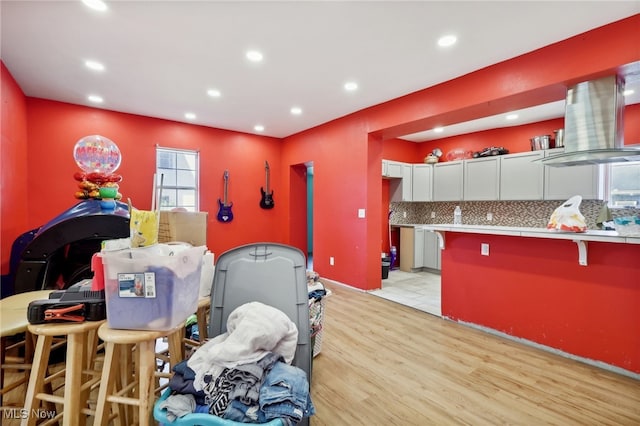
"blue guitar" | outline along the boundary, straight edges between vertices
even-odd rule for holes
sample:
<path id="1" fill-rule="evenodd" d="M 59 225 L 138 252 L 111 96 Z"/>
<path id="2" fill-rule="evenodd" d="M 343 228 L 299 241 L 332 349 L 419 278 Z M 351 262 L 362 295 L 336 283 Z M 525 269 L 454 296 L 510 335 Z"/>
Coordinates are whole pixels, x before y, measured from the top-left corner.
<path id="1" fill-rule="evenodd" d="M 224 179 L 224 201 L 218 199 L 219 210 L 217 216 L 218 221 L 223 222 L 229 222 L 233 220 L 233 214 L 231 210 L 233 203 L 228 202 L 228 187 L 229 173 L 226 169 L 223 175 Z"/>

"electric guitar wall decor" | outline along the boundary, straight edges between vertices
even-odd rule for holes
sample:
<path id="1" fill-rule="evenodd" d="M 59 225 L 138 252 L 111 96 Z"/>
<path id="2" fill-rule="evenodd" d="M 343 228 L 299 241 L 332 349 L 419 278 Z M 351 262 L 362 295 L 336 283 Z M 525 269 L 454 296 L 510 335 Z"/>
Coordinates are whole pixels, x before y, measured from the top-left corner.
<path id="1" fill-rule="evenodd" d="M 233 220 L 232 206 L 233 204 L 228 201 L 228 186 L 229 174 L 228 170 L 225 170 L 223 175 L 224 181 L 224 201 L 218 199 L 219 209 L 217 216 L 218 221 L 223 222 L 229 222 Z"/>
<path id="2" fill-rule="evenodd" d="M 273 194 L 273 190 L 270 190 L 270 170 L 269 165 L 267 161 L 265 161 L 266 185 L 266 189 L 262 187 L 260 188 L 261 194 L 260 207 L 264 209 L 272 209 L 274 206 Z"/>

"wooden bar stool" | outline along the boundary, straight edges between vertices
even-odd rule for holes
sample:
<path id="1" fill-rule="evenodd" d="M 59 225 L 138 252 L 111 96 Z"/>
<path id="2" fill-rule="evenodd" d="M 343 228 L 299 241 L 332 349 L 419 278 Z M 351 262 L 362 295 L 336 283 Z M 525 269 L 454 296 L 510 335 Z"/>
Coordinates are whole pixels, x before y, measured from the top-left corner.
<path id="1" fill-rule="evenodd" d="M 208 335 L 208 323 L 207 319 L 209 314 L 210 308 L 211 300 L 210 296 L 199 298 L 197 312 L 196 312 L 200 345 L 207 341 Z"/>
<path id="2" fill-rule="evenodd" d="M 88 321 L 84 322 L 39 324 L 28 324 L 28 331 L 37 337 L 32 369 L 27 390 L 24 408 L 28 414 L 40 408 L 40 400 L 61 405 L 62 409 L 56 414 L 55 419 L 61 419 L 64 426 L 86 425 L 86 416 L 94 413 L 88 409 L 88 399 L 92 387 L 96 387 L 99 381 L 99 375 L 93 367 L 97 345 L 96 331 L 104 321 Z M 55 336 L 65 336 L 67 342 L 65 367 L 57 372 L 47 376 L 49 360 Z M 45 393 L 45 385 L 50 385 L 52 381 L 64 377 L 64 390 L 62 396 Z M 21 426 L 34 426 L 38 420 L 36 416 L 31 415 L 21 421 Z"/>
<path id="3" fill-rule="evenodd" d="M 156 392 L 155 387 L 157 376 L 167 377 L 171 375 L 156 372 L 156 340 L 167 337 L 169 345 L 169 359 L 171 367 L 183 360 L 184 354 L 183 336 L 184 332 L 184 323 L 172 329 L 163 331 L 123 330 L 110 328 L 107 324 L 103 324 L 98 331 L 99 338 L 104 341 L 105 349 L 105 355 L 95 414 L 94 426 L 106 426 L 111 418 L 115 423 L 128 426 L 137 423 L 141 426 L 153 424 L 151 415 Z M 120 405 L 138 407 L 137 412 L 132 413 L 128 409 L 126 414 Z M 133 374 L 126 373 L 131 365 L 135 370 Z M 131 362 L 132 354 L 136 358 Z M 121 389 L 117 389 L 119 381 Z M 122 375 L 118 378 L 119 371 Z"/>
<path id="4" fill-rule="evenodd" d="M 208 323 L 207 319 L 209 315 L 210 311 L 211 298 L 208 296 L 206 297 L 200 297 L 198 300 L 196 315 L 199 336 L 198 341 L 185 337 L 185 344 L 189 345 L 195 348 L 205 343 L 208 337 Z"/>
<path id="5" fill-rule="evenodd" d="M 198 300 L 196 315 L 196 321 L 197 321 L 199 337 L 197 341 L 185 336 L 183 340 L 184 346 L 182 353 L 188 357 L 200 346 L 205 343 L 208 337 L 208 317 L 210 313 L 210 309 L 211 299 L 209 295 L 205 297 L 200 297 Z M 169 362 L 168 349 L 157 353 L 157 358 L 164 363 Z"/>
<path id="6" fill-rule="evenodd" d="M 28 306 L 31 301 L 48 298 L 52 290 L 43 290 L 16 294 L 0 300 L 0 407 L 3 403 L 4 395 L 11 391 L 28 382 L 33 354 L 33 339 L 27 328 L 28 324 L 27 315 Z M 25 373 L 22 377 L 5 384 L 5 370 L 11 370 Z M 23 401 L 19 401 L 20 409 L 23 405 Z"/>

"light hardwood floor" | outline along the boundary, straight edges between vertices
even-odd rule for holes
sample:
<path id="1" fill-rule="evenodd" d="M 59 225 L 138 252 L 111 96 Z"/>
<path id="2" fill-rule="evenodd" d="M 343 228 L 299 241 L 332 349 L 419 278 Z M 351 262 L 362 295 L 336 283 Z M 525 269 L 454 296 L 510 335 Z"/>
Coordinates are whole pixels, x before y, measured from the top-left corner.
<path id="1" fill-rule="evenodd" d="M 327 284 L 333 294 L 326 300 L 321 352 L 313 362 L 311 394 L 317 411 L 310 421 L 312 426 L 393 425 L 581 425 L 640 425 L 640 381 L 455 323 L 388 300 L 341 286 Z M 8 399 L 19 402 L 20 393 L 11 392 Z M 12 426 L 20 423 L 3 419 L 1 425 Z"/>
<path id="2" fill-rule="evenodd" d="M 366 293 L 328 284 L 334 294 L 327 300 L 321 353 L 313 361 L 312 396 L 317 412 L 311 421 L 312 425 L 522 425 L 640 425 L 640 381 L 461 325 Z"/>

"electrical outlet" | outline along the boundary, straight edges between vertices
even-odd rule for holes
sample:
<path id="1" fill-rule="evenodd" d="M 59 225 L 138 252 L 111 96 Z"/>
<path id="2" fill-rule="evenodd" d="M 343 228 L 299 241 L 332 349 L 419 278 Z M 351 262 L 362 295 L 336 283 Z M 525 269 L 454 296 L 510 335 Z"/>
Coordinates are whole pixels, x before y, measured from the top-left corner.
<path id="1" fill-rule="evenodd" d="M 329 260 L 330 265 L 333 266 L 334 264 L 334 257 L 330 257 Z"/>
<path id="2" fill-rule="evenodd" d="M 487 212 L 486 219 L 488 221 L 492 221 L 493 217 L 492 213 L 490 211 L 488 214 Z"/>
<path id="3" fill-rule="evenodd" d="M 407 218 L 407 213 L 405 210 L 403 213 L 403 218 Z"/>
<path id="4" fill-rule="evenodd" d="M 358 209 L 358 218 L 365 218 L 365 209 Z"/>
<path id="5" fill-rule="evenodd" d="M 489 256 L 489 244 L 487 243 L 481 243 L 481 255 L 485 256 Z"/>
<path id="6" fill-rule="evenodd" d="M 435 211 L 432 211 L 431 213 L 431 217 L 433 220 L 436 216 L 436 215 Z"/>

